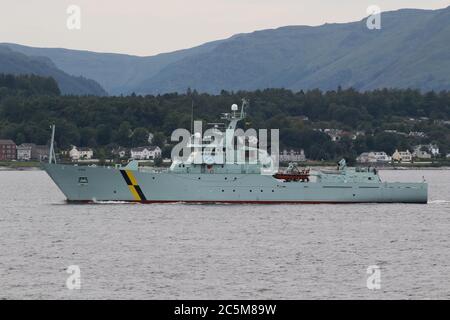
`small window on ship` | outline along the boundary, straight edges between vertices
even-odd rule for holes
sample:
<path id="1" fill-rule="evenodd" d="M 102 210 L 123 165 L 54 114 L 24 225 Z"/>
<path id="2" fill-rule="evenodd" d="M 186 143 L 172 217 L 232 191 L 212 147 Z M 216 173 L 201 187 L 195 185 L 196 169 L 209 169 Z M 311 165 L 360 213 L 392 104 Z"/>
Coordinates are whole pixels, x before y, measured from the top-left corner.
<path id="1" fill-rule="evenodd" d="M 78 183 L 83 184 L 87 184 L 88 182 L 88 178 L 86 177 L 80 177 L 79 176 Z"/>

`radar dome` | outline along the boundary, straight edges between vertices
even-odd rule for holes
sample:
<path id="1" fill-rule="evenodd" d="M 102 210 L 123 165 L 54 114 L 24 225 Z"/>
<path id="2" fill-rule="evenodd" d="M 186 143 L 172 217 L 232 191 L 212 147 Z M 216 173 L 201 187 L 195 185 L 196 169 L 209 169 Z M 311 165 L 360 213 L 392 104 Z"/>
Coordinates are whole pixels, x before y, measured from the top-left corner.
<path id="1" fill-rule="evenodd" d="M 233 111 L 237 111 L 238 109 L 238 105 L 237 104 L 233 104 L 231 107 L 232 112 Z"/>

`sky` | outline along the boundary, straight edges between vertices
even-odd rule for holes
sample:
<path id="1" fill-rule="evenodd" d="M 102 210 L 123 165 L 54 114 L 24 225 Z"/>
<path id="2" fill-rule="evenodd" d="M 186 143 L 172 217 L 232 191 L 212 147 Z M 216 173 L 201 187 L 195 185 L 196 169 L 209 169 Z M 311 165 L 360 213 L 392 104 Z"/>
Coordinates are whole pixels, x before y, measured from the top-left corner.
<path id="1" fill-rule="evenodd" d="M 450 0 L 157 0 L 0 0 L 0 42 L 10 42 L 39 47 L 57 47 L 104 52 L 121 53 L 144 56 L 188 48 L 210 41 L 227 38 L 235 34 L 290 25 L 320 25 L 325 23 L 346 22 L 360 20 L 367 16 L 367 8 L 372 5 L 377 5 L 383 12 L 404 8 L 438 9 L 450 6 Z M 70 5 L 75 5 L 80 11 L 67 12 Z"/>

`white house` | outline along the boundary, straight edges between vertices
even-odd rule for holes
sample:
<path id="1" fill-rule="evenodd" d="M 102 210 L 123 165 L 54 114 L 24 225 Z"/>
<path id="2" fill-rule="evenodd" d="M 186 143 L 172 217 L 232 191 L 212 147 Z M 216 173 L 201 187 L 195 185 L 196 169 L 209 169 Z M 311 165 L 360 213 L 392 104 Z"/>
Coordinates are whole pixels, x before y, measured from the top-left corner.
<path id="1" fill-rule="evenodd" d="M 412 162 L 412 154 L 408 151 L 410 150 L 402 151 L 395 150 L 395 151 L 392 156 L 392 160 L 399 162 L 405 163 Z"/>
<path id="2" fill-rule="evenodd" d="M 391 162 L 392 158 L 384 152 L 373 151 L 371 152 L 366 152 L 357 157 L 357 162 L 362 163 L 386 163 Z"/>
<path id="3" fill-rule="evenodd" d="M 149 146 L 145 147 L 142 147 L 134 148 L 130 150 L 131 158 L 137 160 L 146 160 L 151 159 L 160 158 L 162 153 L 160 148 L 157 146 Z"/>
<path id="4" fill-rule="evenodd" d="M 440 155 L 440 150 L 438 146 L 433 144 L 429 144 L 431 145 L 428 145 L 428 149 L 430 153 L 434 156 L 436 156 Z"/>
<path id="5" fill-rule="evenodd" d="M 16 147 L 17 155 L 17 160 L 26 161 L 27 161 L 31 160 L 32 156 L 32 154 L 33 144 L 24 143 Z"/>
<path id="6" fill-rule="evenodd" d="M 373 152 L 374 156 L 376 160 L 376 162 L 389 162 L 393 159 L 391 157 L 384 152 Z"/>
<path id="7" fill-rule="evenodd" d="M 76 146 L 72 146 L 72 148 L 69 152 L 69 155 L 72 160 L 72 161 L 83 160 L 88 160 L 92 159 L 93 155 L 93 150 L 89 148 L 77 148 Z"/>

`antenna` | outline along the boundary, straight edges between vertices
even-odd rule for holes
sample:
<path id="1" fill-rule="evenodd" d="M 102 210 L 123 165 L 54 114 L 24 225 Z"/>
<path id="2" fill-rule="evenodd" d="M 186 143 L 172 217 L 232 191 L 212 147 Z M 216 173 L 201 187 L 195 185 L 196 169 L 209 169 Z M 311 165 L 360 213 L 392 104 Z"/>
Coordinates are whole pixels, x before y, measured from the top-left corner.
<path id="1" fill-rule="evenodd" d="M 241 113 L 240 117 L 243 119 L 245 115 L 244 110 L 245 106 L 247 105 L 248 107 L 249 101 L 250 100 L 243 98 L 242 101 Z"/>

